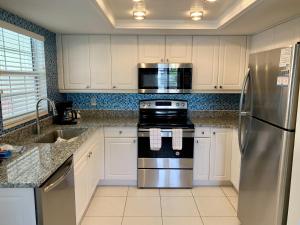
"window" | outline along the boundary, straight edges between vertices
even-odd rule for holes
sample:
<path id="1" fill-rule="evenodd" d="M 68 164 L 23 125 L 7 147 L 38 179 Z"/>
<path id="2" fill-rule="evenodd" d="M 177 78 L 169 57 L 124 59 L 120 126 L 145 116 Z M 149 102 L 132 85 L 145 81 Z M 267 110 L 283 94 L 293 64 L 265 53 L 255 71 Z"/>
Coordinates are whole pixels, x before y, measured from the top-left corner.
<path id="1" fill-rule="evenodd" d="M 22 34 L 0 27 L 0 79 L 1 101 L 2 113 L 4 128 L 9 128 L 33 119 L 35 114 L 36 103 L 40 97 L 44 97 L 47 96 L 45 64 L 44 49 L 44 42 Z M 47 103 L 43 102 L 40 106 L 42 108 L 39 110 L 45 114 L 47 113 Z"/>

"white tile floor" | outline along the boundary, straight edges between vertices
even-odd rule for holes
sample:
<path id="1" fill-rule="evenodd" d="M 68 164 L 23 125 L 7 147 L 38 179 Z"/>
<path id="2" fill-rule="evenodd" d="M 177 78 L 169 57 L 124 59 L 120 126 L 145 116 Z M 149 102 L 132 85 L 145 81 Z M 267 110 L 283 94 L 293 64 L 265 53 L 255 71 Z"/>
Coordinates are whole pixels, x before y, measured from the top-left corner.
<path id="1" fill-rule="evenodd" d="M 237 200 L 237 194 L 232 187 L 199 187 L 192 189 L 138 189 L 134 187 L 100 187 L 97 190 L 83 221 L 81 225 L 241 225 L 236 216 Z"/>

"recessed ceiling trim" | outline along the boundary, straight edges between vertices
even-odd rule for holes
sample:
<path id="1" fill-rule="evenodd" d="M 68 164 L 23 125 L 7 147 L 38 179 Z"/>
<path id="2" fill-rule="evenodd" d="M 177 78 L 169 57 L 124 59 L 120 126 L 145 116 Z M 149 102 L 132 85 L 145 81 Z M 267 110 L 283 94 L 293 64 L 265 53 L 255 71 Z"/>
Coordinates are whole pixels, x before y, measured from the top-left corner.
<path id="1" fill-rule="evenodd" d="M 239 1 L 234 4 L 223 13 L 218 19 L 209 21 L 203 20 L 198 22 L 183 20 L 149 20 L 139 21 L 124 19 L 120 19 L 118 20 L 114 18 L 113 13 L 109 6 L 105 2 L 105 0 L 90 0 L 98 5 L 98 6 L 110 22 L 112 26 L 116 29 L 176 29 L 180 29 L 184 30 L 189 29 L 205 29 L 216 30 L 225 26 L 229 24 L 239 17 L 242 14 L 262 1 L 263 0 L 243 0 Z"/>

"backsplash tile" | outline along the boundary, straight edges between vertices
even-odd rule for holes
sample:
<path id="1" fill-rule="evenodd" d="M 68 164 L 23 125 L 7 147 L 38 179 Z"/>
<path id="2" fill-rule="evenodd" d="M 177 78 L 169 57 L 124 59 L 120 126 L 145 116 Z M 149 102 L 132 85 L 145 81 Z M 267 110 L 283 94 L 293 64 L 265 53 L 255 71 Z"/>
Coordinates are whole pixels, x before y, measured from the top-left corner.
<path id="1" fill-rule="evenodd" d="M 81 109 L 90 110 L 94 109 L 101 110 L 138 110 L 138 106 L 139 100 L 150 99 L 179 99 L 188 100 L 189 110 L 238 110 L 239 102 L 239 94 L 212 94 L 208 93 L 202 94 L 197 93 L 191 94 L 136 94 L 130 93 L 126 94 L 106 93 L 80 93 L 76 94 L 66 94 L 68 100 L 73 101 L 74 109 Z M 91 102 L 96 102 L 96 106 L 92 106 Z"/>
<path id="2" fill-rule="evenodd" d="M 56 101 L 60 101 L 64 100 L 64 96 L 58 92 L 58 76 L 57 69 L 56 38 L 56 34 L 31 22 L 24 19 L 4 10 L 0 8 L 0 20 L 13 24 L 22 28 L 30 31 L 36 33 L 45 37 L 44 50 L 45 48 L 45 62 L 46 66 L 47 86 L 47 93 L 49 98 Z M 34 122 L 32 121 L 28 122 L 25 124 L 20 125 L 11 129 L 3 130 L 2 115 L 0 106 L 0 135 L 11 131 L 27 125 Z"/>

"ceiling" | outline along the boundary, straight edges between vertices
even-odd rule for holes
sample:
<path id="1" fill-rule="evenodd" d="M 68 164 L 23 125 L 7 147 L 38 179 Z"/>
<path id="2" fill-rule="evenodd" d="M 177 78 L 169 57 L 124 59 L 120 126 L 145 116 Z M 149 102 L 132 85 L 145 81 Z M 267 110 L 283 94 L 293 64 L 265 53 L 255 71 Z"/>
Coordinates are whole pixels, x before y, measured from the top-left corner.
<path id="1" fill-rule="evenodd" d="M 189 12 L 190 8 L 195 6 L 200 8 L 204 8 L 205 15 L 204 20 L 215 20 L 224 13 L 226 9 L 230 7 L 234 3 L 239 0 L 220 0 L 213 3 L 206 2 L 204 5 L 202 0 L 145 0 L 145 3 L 147 11 L 147 20 L 186 20 L 190 21 Z M 115 19 L 117 20 L 128 19 L 132 19 L 132 12 L 133 4 L 132 0 L 105 0 L 104 2 L 111 10 Z"/>
<path id="2" fill-rule="evenodd" d="M 189 19 L 189 8 L 200 0 L 145 0 L 147 12 L 146 20 L 142 21 L 137 21 L 132 18 L 132 0 L 0 0 L 0 7 L 42 26 L 54 32 L 78 34 L 86 33 L 91 34 L 148 34 L 209 35 L 217 34 L 228 35 L 237 35 L 254 34 L 285 21 L 300 15 L 300 0 L 218 0 L 214 3 L 206 3 L 204 6 L 204 20 L 196 22 Z"/>

